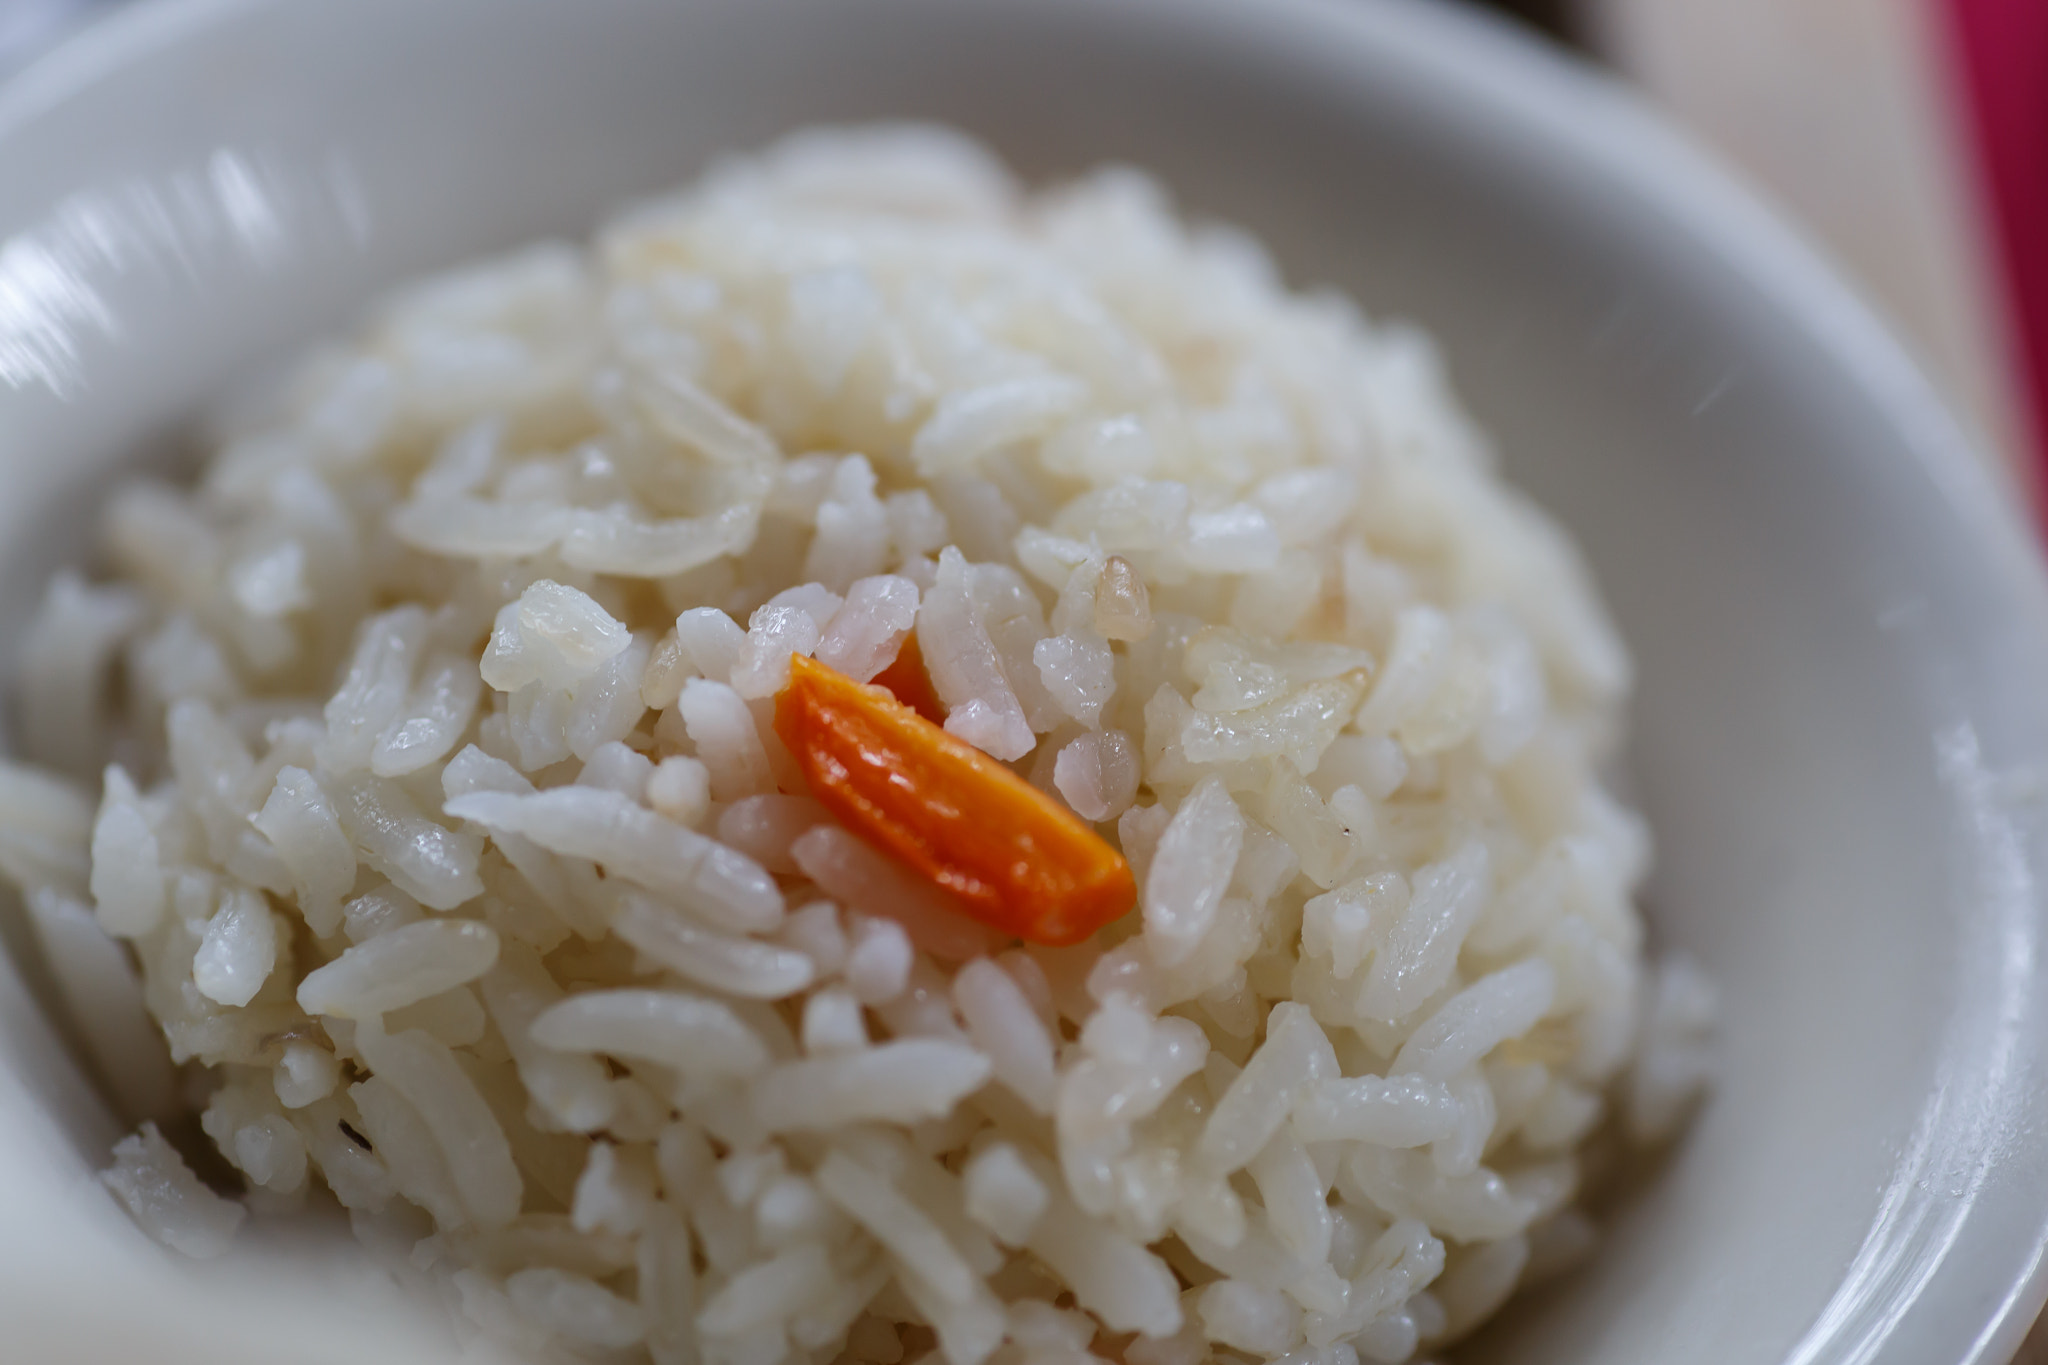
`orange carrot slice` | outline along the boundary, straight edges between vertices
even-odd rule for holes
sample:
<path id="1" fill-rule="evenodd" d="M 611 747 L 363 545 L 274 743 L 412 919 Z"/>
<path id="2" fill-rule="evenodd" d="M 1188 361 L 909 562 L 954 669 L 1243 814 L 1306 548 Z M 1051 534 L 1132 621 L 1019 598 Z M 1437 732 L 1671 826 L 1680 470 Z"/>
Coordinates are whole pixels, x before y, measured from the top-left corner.
<path id="1" fill-rule="evenodd" d="M 1052 947 L 1076 944 L 1131 908 L 1137 892 L 1127 861 L 1079 818 L 1001 764 L 920 715 L 883 687 L 860 684 L 805 656 L 795 655 L 789 685 L 777 696 L 774 727 L 801 769 L 813 795 L 856 835 L 956 896 L 971 916 L 1002 932 Z"/>
<path id="2" fill-rule="evenodd" d="M 907 634 L 895 659 L 871 680 L 874 684 L 884 687 L 901 702 L 935 725 L 944 725 L 945 712 L 932 687 L 914 630 Z"/>

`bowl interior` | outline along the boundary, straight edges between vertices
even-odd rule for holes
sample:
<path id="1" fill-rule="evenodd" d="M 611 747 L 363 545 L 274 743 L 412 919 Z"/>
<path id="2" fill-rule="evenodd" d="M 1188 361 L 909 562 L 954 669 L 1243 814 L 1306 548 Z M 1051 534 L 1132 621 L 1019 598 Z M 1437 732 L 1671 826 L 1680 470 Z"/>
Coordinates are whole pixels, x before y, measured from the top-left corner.
<path id="1" fill-rule="evenodd" d="M 2029 1306 L 2048 1197 L 2034 961 L 2043 817 L 2023 789 L 2048 747 L 2030 701 L 2048 680 L 2039 575 L 1932 399 L 1865 316 L 1770 223 L 1618 95 L 1491 24 L 1436 7 L 894 0 L 854 4 L 362 0 L 346 7 L 284 1 L 145 6 L 0 96 L 0 645 L 13 646 L 51 568 L 78 558 L 109 475 L 280 350 L 336 327 L 393 281 L 482 252 L 588 229 L 620 202 L 684 180 L 712 158 L 808 121 L 913 116 L 957 121 L 1037 178 L 1119 159 L 1156 169 L 1190 208 L 1264 235 L 1295 284 L 1332 284 L 1439 337 L 1458 393 L 1496 437 L 1506 469 L 1580 537 L 1641 667 L 1631 766 L 1661 852 L 1649 899 L 1656 940 L 1701 958 L 1726 995 L 1724 1074 L 1712 1102 L 1656 1181 L 1620 1213 L 1595 1264 L 1515 1310 L 1469 1358 L 1583 1364 L 1992 1358 Z M 32 954 L 0 961 L 0 1190 L 0 1299 L 33 1342 L 60 1328 L 109 1357 L 124 1342 L 238 1359 L 275 1320 L 295 1323 L 311 1359 L 445 1355 L 448 1328 L 401 1307 L 320 1230 L 237 1253 L 229 1270 L 168 1265 L 89 1181 L 117 1130 L 40 1014 Z M 116 1283 L 146 1329 L 71 1316 Z"/>

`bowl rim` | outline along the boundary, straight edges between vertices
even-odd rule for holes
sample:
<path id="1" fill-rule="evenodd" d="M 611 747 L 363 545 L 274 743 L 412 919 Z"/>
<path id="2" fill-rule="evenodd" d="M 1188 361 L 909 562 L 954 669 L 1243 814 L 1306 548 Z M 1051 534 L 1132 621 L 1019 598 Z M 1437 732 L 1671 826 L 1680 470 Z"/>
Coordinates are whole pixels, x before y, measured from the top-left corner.
<path id="1" fill-rule="evenodd" d="M 1910 478 L 1937 497 L 1945 534 L 1990 582 L 2008 594 L 1995 611 L 2000 624 L 2048 638 L 2048 575 L 2021 500 L 2004 486 L 1894 331 L 1805 233 L 1764 200 L 1734 171 L 1613 77 L 1510 20 L 1454 0 L 1264 0 L 1255 8 L 1234 0 L 1034 0 L 1043 11 L 1115 7 L 1155 22 L 1285 41 L 1340 63 L 1366 51 L 1397 58 L 1460 94 L 1489 122 L 1514 123 L 1698 248 L 1833 368 L 1871 414 L 1898 434 L 1908 461 L 1871 475 Z M 1958 1365 L 1990 1365 L 2010 1359 L 2048 1298 L 2048 1204 L 1995 1277 L 1947 1256 L 1975 1208 L 1966 1208 L 1952 1235 L 1907 1267 L 1911 1290 L 1882 1305 L 1900 1265 L 1867 1255 L 1886 1233 L 1887 1210 L 1913 1171 L 1902 1158 L 1861 1251 L 1786 1361 L 1955 1359 Z M 310 9 L 322 0 L 149 0 L 99 13 L 0 83 L 0 145 L 33 133 L 37 118 L 137 65 L 175 58 L 180 46 L 204 42 L 209 28 L 295 8 Z M 2020 974 L 1972 1009 L 2039 1024 L 2048 1006 L 2031 974 Z M 2001 827 L 2019 849 L 2016 913 L 2044 919 L 2035 856 L 2007 820 Z M 2048 1154 L 2048 1132 L 2000 1145 L 1982 1160 L 2014 1163 Z M 2007 818 L 1987 807 L 1972 814 L 1993 822 Z M 1908 1308 L 1919 1324 L 1903 1331 Z"/>

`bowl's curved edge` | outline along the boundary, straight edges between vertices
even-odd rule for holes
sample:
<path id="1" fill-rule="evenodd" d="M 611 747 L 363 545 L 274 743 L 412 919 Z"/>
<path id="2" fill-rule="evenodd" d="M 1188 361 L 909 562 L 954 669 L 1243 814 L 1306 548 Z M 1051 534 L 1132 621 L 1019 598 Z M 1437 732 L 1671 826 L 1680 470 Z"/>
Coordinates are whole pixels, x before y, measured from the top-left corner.
<path id="1" fill-rule="evenodd" d="M 1567 147 L 1618 195 L 1629 195 L 1753 287 L 1855 386 L 1863 400 L 1898 432 L 1914 467 L 1890 473 L 1914 479 L 1936 498 L 1954 536 L 1971 545 L 2005 626 L 2032 644 L 2034 676 L 2048 663 L 2048 574 L 2021 507 L 2000 489 L 1963 428 L 1889 326 L 1806 238 L 1709 153 L 1688 139 L 1619 83 L 1493 15 L 1415 0 L 1362 5 L 1335 0 L 1274 0 L 1308 26 L 1320 26 L 1329 37 L 1397 48 L 1403 58 Z M 1986 755 L 1978 749 L 1972 701 L 1948 678 L 1954 729 L 1936 737 L 1936 761 L 1953 805 L 1952 849 L 1996 920 L 1975 959 L 1998 973 L 1947 1041 L 1944 1057 L 1988 1035 L 2006 1049 L 1960 1116 L 1945 1107 L 1953 1097 L 1931 1096 L 1914 1140 L 1901 1155 L 1864 1244 L 1832 1298 L 1788 1358 L 1788 1365 L 1936 1358 L 1912 1353 L 1933 1344 L 1891 1338 L 1911 1312 L 1944 1319 L 1956 1333 L 1957 1365 L 1992 1365 L 2009 1360 L 2048 1298 L 2048 1203 L 2034 1212 L 2030 1239 L 2017 1247 L 1989 1315 L 1982 1314 L 1983 1275 L 1948 1261 L 1994 1164 L 2048 1155 L 2048 1143 L 2019 1110 L 2025 1096 L 1999 1092 L 1996 1083 L 2029 1060 L 2039 1067 L 2044 1004 L 2037 971 L 2045 860 L 1988 787 L 2000 770 L 2040 764 L 2048 749 Z M 1924 1220 L 1943 1195 L 1924 1190 L 1937 1178 L 1964 1180 L 1967 1193 L 1931 1231 Z M 1974 1125 L 1970 1138 L 1945 1143 L 1930 1127 L 1944 1117 Z M 1907 1235 L 1932 1240 L 1932 1246 L 1902 1246 Z"/>
<path id="2" fill-rule="evenodd" d="M 0 83 L 0 138 L 12 133 L 20 124 L 123 66 L 145 57 L 161 45 L 184 39 L 199 28 L 264 4 L 269 0 L 156 0 L 152 3 L 125 5 L 100 11 Z"/>

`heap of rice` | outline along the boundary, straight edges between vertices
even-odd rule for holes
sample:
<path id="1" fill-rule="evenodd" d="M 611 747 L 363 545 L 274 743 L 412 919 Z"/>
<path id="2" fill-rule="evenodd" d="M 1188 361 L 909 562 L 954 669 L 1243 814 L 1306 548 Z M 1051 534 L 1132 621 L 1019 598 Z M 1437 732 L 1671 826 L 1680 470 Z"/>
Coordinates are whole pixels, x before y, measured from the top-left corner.
<path id="1" fill-rule="evenodd" d="M 143 1004 L 248 1192 L 233 1202 L 201 1185 L 152 1125 L 120 1146 L 107 1183 L 155 1236 L 197 1256 L 323 1186 L 378 1245 L 407 1247 L 475 1323 L 538 1351 L 642 1352 L 662 1365 L 939 1359 L 948 1364 L 1404 1361 L 1465 1334 L 1512 1292 L 1584 1251 L 1583 1158 L 1617 1133 L 1663 1135 L 1701 1079 L 1711 996 L 1693 969 L 1647 970 L 1633 897 L 1650 855 L 1643 823 L 1604 789 L 1630 668 L 1564 537 L 1500 481 L 1418 334 L 1368 325 L 1343 298 L 1289 295 L 1253 241 L 1177 221 L 1157 188 L 1129 171 L 1026 197 L 982 150 L 940 130 L 893 128 L 806 133 L 614 223 L 588 252 L 550 245 L 439 280 L 391 302 L 356 343 L 316 358 L 273 412 L 242 421 L 190 489 L 132 486 L 107 511 L 108 586 L 60 576 L 24 653 L 24 748 L 49 769 L 0 772 L 0 864 L 20 886 L 110 1081 L 144 1113 L 176 1107 Z M 1141 904 L 1083 947 L 1053 950 L 999 939 L 824 815 L 766 721 L 795 651 L 868 679 L 915 629 L 950 730 L 1059 796 L 1131 860 Z"/>

